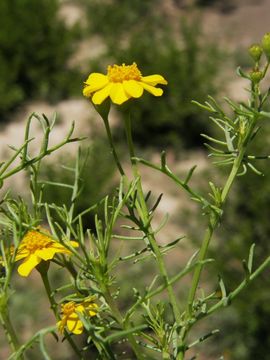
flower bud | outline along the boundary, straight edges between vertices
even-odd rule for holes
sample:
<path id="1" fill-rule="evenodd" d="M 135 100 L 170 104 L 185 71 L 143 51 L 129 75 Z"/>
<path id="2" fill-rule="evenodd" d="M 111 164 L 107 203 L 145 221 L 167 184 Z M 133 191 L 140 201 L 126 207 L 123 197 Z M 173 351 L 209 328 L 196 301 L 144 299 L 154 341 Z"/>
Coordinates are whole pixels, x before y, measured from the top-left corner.
<path id="1" fill-rule="evenodd" d="M 263 36 L 262 41 L 262 47 L 265 54 L 268 60 L 270 60 L 270 33 L 267 33 Z"/>
<path id="2" fill-rule="evenodd" d="M 257 84 L 258 83 L 262 80 L 263 76 L 263 72 L 259 70 L 255 70 L 257 69 L 253 70 L 250 74 L 250 78 L 252 82 Z"/>
<path id="3" fill-rule="evenodd" d="M 263 52 L 263 51 L 262 47 L 258 44 L 255 44 L 251 46 L 248 50 L 249 54 L 255 62 L 258 62 L 260 59 Z"/>
<path id="4" fill-rule="evenodd" d="M 241 116 L 240 118 L 239 125 L 239 132 L 242 137 L 245 133 L 246 129 L 246 123 L 245 118 L 244 120 Z"/>

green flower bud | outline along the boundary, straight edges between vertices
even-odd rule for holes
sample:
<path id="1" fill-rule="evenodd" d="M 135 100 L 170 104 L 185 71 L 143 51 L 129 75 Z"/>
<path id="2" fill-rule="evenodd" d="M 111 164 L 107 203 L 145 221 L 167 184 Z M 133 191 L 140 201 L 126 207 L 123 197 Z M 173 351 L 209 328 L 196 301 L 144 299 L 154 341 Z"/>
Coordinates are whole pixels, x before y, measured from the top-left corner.
<path id="1" fill-rule="evenodd" d="M 262 47 L 258 44 L 255 44 L 251 46 L 248 51 L 249 51 L 249 54 L 255 62 L 258 62 L 260 59 L 263 52 L 263 51 Z"/>
<path id="2" fill-rule="evenodd" d="M 239 132 L 242 137 L 245 133 L 246 129 L 246 123 L 245 118 L 244 120 L 241 116 L 240 118 L 239 125 Z"/>
<path id="3" fill-rule="evenodd" d="M 266 33 L 263 37 L 262 42 L 262 47 L 265 54 L 268 60 L 270 60 L 270 33 Z"/>
<path id="4" fill-rule="evenodd" d="M 263 76 L 263 72 L 258 70 L 253 70 L 250 74 L 250 78 L 252 81 L 252 82 L 257 84 L 258 83 L 262 80 Z"/>

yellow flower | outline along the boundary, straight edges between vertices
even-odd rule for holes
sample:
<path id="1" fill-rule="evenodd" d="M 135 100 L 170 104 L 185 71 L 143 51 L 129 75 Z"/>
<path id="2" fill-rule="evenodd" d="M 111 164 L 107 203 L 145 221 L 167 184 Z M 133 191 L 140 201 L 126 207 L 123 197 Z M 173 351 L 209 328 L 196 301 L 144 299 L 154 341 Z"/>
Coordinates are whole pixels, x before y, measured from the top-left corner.
<path id="1" fill-rule="evenodd" d="M 112 102 L 120 105 L 131 98 L 138 98 L 142 96 L 144 89 L 155 96 L 161 96 L 163 93 L 163 89 L 154 87 L 158 84 L 166 85 L 167 81 L 160 75 L 154 74 L 156 75 L 143 76 L 138 68 L 136 62 L 131 65 L 124 65 L 126 64 L 118 65 L 108 66 L 107 75 L 99 73 L 91 73 L 84 84 L 83 95 L 89 98 L 92 98 L 92 102 L 97 105 L 101 104 L 107 97 L 111 98 Z"/>
<path id="2" fill-rule="evenodd" d="M 23 263 L 18 267 L 18 272 L 20 275 L 25 277 L 29 275 L 32 270 L 42 261 L 47 261 L 52 259 L 56 253 L 61 253 L 70 255 L 71 251 L 61 244 L 57 242 L 51 238 L 50 234 L 46 234 L 46 230 L 40 229 L 42 232 L 34 230 L 28 231 L 22 240 L 19 246 L 15 257 L 15 261 L 20 261 L 18 260 L 24 259 Z M 74 241 L 69 241 L 68 244 L 74 247 L 78 247 L 78 243 Z"/>
<path id="3" fill-rule="evenodd" d="M 83 324 L 80 319 L 78 314 L 84 314 L 92 317 L 96 315 L 98 310 L 98 304 L 94 303 L 91 297 L 85 300 L 81 303 L 77 303 L 73 301 L 71 301 L 61 305 L 61 320 L 57 324 L 59 331 L 63 334 L 65 327 L 71 332 L 77 335 L 83 333 Z"/>

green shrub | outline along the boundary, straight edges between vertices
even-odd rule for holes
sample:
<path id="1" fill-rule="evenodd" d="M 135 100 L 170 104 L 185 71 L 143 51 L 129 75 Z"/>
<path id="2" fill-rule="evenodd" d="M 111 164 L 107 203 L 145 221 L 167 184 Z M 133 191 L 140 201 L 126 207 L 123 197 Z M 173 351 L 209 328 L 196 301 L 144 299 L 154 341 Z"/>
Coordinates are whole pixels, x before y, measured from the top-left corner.
<path id="1" fill-rule="evenodd" d="M 221 11 L 225 13 L 228 13 L 234 10 L 237 5 L 234 0 L 225 0 L 227 1 L 219 0 L 196 0 L 195 2 L 197 6 L 204 7 L 214 7 L 218 8 Z"/>
<path id="2" fill-rule="evenodd" d="M 85 0 L 81 0 L 81 3 L 85 6 L 87 17 L 89 21 L 89 32 L 97 33 L 103 37 L 107 43 L 116 45 L 116 41 L 120 42 L 135 31 L 138 27 L 138 22 L 140 27 L 146 23 L 161 22 L 155 15 L 161 3 L 161 0 L 148 0 L 144 1 L 138 0 L 115 0 L 111 1 L 101 0 L 93 0 L 89 1 Z"/>
<path id="3" fill-rule="evenodd" d="M 66 25 L 58 17 L 58 13 L 59 5 L 57 0 L 2 0 L 0 3 L 0 20 L 1 24 L 0 37 L 0 79 L 0 112 L 1 118 L 8 111 L 12 109 L 26 99 L 42 97 L 51 100 L 56 100 L 74 92 L 76 88 L 74 84 L 79 79 L 77 70 L 73 69 L 69 69 L 67 63 L 72 53 L 72 49 L 76 34 L 75 27 L 72 29 L 67 29 Z"/>

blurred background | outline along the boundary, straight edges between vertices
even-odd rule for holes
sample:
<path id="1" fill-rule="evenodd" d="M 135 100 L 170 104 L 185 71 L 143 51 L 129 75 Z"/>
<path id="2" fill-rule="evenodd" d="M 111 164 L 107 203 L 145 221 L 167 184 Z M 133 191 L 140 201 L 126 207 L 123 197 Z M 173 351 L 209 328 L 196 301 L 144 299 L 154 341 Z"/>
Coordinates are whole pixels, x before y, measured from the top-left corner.
<path id="1" fill-rule="evenodd" d="M 8 145 L 17 146 L 23 142 L 23 131 L 26 119 L 33 111 L 51 118 L 56 110 L 59 117 L 50 143 L 59 142 L 74 119 L 76 135 L 89 137 L 82 145 L 87 160 L 83 174 L 84 182 L 83 194 L 77 204 L 76 212 L 96 202 L 112 189 L 117 176 L 104 135 L 103 125 L 88 100 L 82 97 L 82 84 L 90 72 L 97 71 L 106 72 L 107 64 L 136 62 L 144 75 L 160 73 L 170 82 L 160 99 L 146 94 L 134 104 L 132 112 L 133 128 L 138 154 L 154 161 L 158 161 L 160 150 L 167 150 L 170 167 L 182 175 L 196 163 L 198 167 L 192 184 L 206 194 L 208 178 L 214 179 L 220 186 L 228 169 L 215 169 L 207 155 L 200 133 L 216 134 L 206 114 L 190 103 L 192 99 L 203 102 L 209 94 L 221 97 L 226 94 L 236 100 L 245 100 L 249 95 L 244 89 L 248 84 L 236 75 L 235 70 L 238 65 L 247 70 L 253 65 L 245 49 L 253 43 L 259 42 L 263 34 L 270 31 L 270 0 L 38 0 L 0 0 L 0 161 L 5 160 L 10 152 Z M 247 255 L 250 245 L 255 242 L 258 263 L 270 250 L 269 234 L 270 175 L 268 162 L 261 161 L 260 168 L 266 176 L 260 177 L 252 173 L 238 179 L 230 196 L 222 225 L 214 239 L 211 251 L 215 251 L 216 263 L 208 268 L 209 274 L 204 276 L 205 287 L 215 289 L 219 272 L 231 290 L 242 278 L 241 259 Z M 209 329 L 221 327 L 221 333 L 201 346 L 199 359 L 208 360 L 223 358 L 233 360 L 269 359 L 270 347 L 270 299 L 269 291 L 270 279 L 268 270 L 229 307 L 211 318 Z M 154 195 L 164 194 L 155 219 L 157 225 L 167 212 L 173 214 L 160 236 L 160 242 L 165 243 L 186 234 L 178 253 L 168 259 L 173 273 L 187 259 L 201 239 L 205 219 L 198 220 L 198 210 L 179 189 L 161 175 L 142 167 L 142 175 L 146 190 L 151 189 Z M 47 307 L 39 283 L 38 274 L 31 274 L 31 286 L 26 288 L 24 279 L 15 278 L 16 290 L 11 300 L 16 325 L 25 340 L 43 326 L 50 325 L 54 320 L 38 308 Z M 61 164 L 69 165 L 75 160 L 77 145 L 71 144 L 49 159 L 42 168 L 42 179 L 71 182 L 70 174 L 62 169 Z M 122 121 L 126 111 L 114 106 L 111 120 L 117 145 L 125 163 L 124 139 Z M 121 280 L 123 308 L 128 304 L 133 294 L 129 286 L 130 279 L 141 279 L 146 269 L 137 267 Z M 69 202 L 69 193 L 47 186 L 45 192 L 46 200 L 61 204 Z M 270 126 L 266 124 L 256 148 L 258 154 L 269 154 Z M 23 194 L 27 188 L 26 176 L 22 174 L 8 183 L 14 194 Z M 71 360 L 72 356 L 63 343 L 54 353 L 54 360 Z M 9 354 L 4 336 L 0 330 L 0 359 L 6 360 Z M 187 281 L 184 288 L 179 290 L 179 299 L 186 294 Z M 56 272 L 53 279 L 57 285 L 62 275 Z M 39 126 L 32 126 L 38 142 Z M 34 349 L 29 355 L 29 359 L 38 359 Z M 49 339 L 49 346 L 56 348 L 54 339 Z M 36 310 L 28 299 L 34 299 L 37 305 Z M 32 145 L 35 152 L 35 140 Z M 90 218 L 88 226 L 92 226 Z"/>

